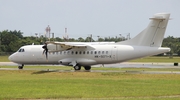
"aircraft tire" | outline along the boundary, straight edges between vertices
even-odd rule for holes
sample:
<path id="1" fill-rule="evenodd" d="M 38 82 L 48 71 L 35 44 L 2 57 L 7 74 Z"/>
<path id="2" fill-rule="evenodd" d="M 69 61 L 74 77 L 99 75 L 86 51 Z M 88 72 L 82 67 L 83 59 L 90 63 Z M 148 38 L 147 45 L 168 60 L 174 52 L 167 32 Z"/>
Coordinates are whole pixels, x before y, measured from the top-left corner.
<path id="1" fill-rule="evenodd" d="M 22 66 L 18 66 L 18 69 L 23 69 L 24 64 L 20 65 Z"/>
<path id="2" fill-rule="evenodd" d="M 91 68 L 91 66 L 84 66 L 85 71 L 86 70 L 90 70 Z"/>
<path id="3" fill-rule="evenodd" d="M 23 66 L 18 66 L 18 69 L 23 69 Z"/>
<path id="4" fill-rule="evenodd" d="M 81 66 L 74 66 L 74 69 L 77 70 L 81 70 Z"/>

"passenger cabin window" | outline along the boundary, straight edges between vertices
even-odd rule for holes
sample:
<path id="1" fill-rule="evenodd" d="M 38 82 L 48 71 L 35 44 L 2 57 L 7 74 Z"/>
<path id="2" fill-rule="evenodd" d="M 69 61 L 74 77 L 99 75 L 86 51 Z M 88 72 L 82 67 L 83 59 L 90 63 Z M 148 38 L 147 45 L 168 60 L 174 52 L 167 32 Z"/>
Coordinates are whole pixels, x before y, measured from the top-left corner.
<path id="1" fill-rule="evenodd" d="M 96 50 L 94 53 L 95 54 L 97 54 Z"/>
<path id="2" fill-rule="evenodd" d="M 104 51 L 102 51 L 102 54 L 104 54 Z"/>
<path id="3" fill-rule="evenodd" d="M 93 51 L 91 51 L 91 54 L 93 54 Z"/>
<path id="4" fill-rule="evenodd" d="M 89 51 L 87 51 L 87 54 L 89 54 Z"/>
<path id="5" fill-rule="evenodd" d="M 85 51 L 83 51 L 83 54 L 85 54 Z"/>
<path id="6" fill-rule="evenodd" d="M 100 54 L 100 51 L 98 51 L 98 54 Z"/>
<path id="7" fill-rule="evenodd" d="M 22 47 L 21 50 L 20 48 L 18 52 L 25 52 L 25 51 Z"/>
<path id="8" fill-rule="evenodd" d="M 67 54 L 70 54 L 70 51 L 67 51 Z"/>
<path id="9" fill-rule="evenodd" d="M 106 54 L 108 54 L 108 51 L 106 51 Z"/>

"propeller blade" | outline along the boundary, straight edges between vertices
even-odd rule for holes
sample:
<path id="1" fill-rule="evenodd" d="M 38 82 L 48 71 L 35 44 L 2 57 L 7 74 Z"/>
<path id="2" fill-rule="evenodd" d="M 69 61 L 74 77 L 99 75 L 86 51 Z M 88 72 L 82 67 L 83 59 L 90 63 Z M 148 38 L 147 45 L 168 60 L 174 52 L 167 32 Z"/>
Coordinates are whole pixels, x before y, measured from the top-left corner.
<path id="1" fill-rule="evenodd" d="M 46 42 L 44 46 L 41 47 L 44 49 L 43 54 L 45 53 L 46 57 L 47 60 L 48 58 L 48 50 Z"/>
<path id="2" fill-rule="evenodd" d="M 48 48 L 45 53 L 46 57 L 47 60 L 48 58 Z"/>

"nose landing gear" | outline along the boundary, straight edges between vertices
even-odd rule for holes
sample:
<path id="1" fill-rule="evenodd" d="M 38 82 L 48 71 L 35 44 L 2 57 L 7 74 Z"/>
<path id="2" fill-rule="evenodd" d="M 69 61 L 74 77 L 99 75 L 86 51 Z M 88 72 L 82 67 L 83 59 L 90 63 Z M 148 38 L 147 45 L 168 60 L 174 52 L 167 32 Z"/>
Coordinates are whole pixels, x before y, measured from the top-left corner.
<path id="1" fill-rule="evenodd" d="M 23 69 L 24 64 L 20 64 L 19 66 L 18 64 L 18 69 Z"/>

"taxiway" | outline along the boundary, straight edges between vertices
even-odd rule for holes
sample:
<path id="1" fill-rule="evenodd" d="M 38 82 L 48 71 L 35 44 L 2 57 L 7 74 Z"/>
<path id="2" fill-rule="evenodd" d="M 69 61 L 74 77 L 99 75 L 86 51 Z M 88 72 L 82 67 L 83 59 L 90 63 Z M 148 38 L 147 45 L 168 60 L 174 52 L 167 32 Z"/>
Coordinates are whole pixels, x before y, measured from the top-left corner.
<path id="1" fill-rule="evenodd" d="M 137 63 L 126 62 L 122 63 L 112 64 L 107 64 L 103 66 L 104 65 L 98 65 L 92 66 L 92 70 L 88 71 L 84 70 L 76 71 L 74 69 L 70 70 L 61 70 L 57 69 L 59 70 L 53 69 L 43 69 L 27 68 L 26 67 L 22 70 L 37 70 L 37 72 L 36 74 L 38 74 L 52 72 L 115 72 L 124 73 L 141 74 L 180 74 L 180 66 L 174 66 L 173 63 Z M 108 68 L 106 67 L 111 68 L 158 68 L 156 69 L 161 68 L 173 68 L 178 70 L 176 71 L 146 71 L 142 70 L 138 71 L 126 70 L 93 70 L 93 67 L 103 67 Z M 0 62 L 0 66 L 18 66 L 18 64 L 11 62 Z M 8 68 L 2 67 L 4 68 L 0 68 L 0 70 L 20 70 L 17 68 Z M 46 66 L 44 65 L 38 65 L 41 66 Z M 57 66 L 61 66 L 63 65 L 59 65 Z"/>

